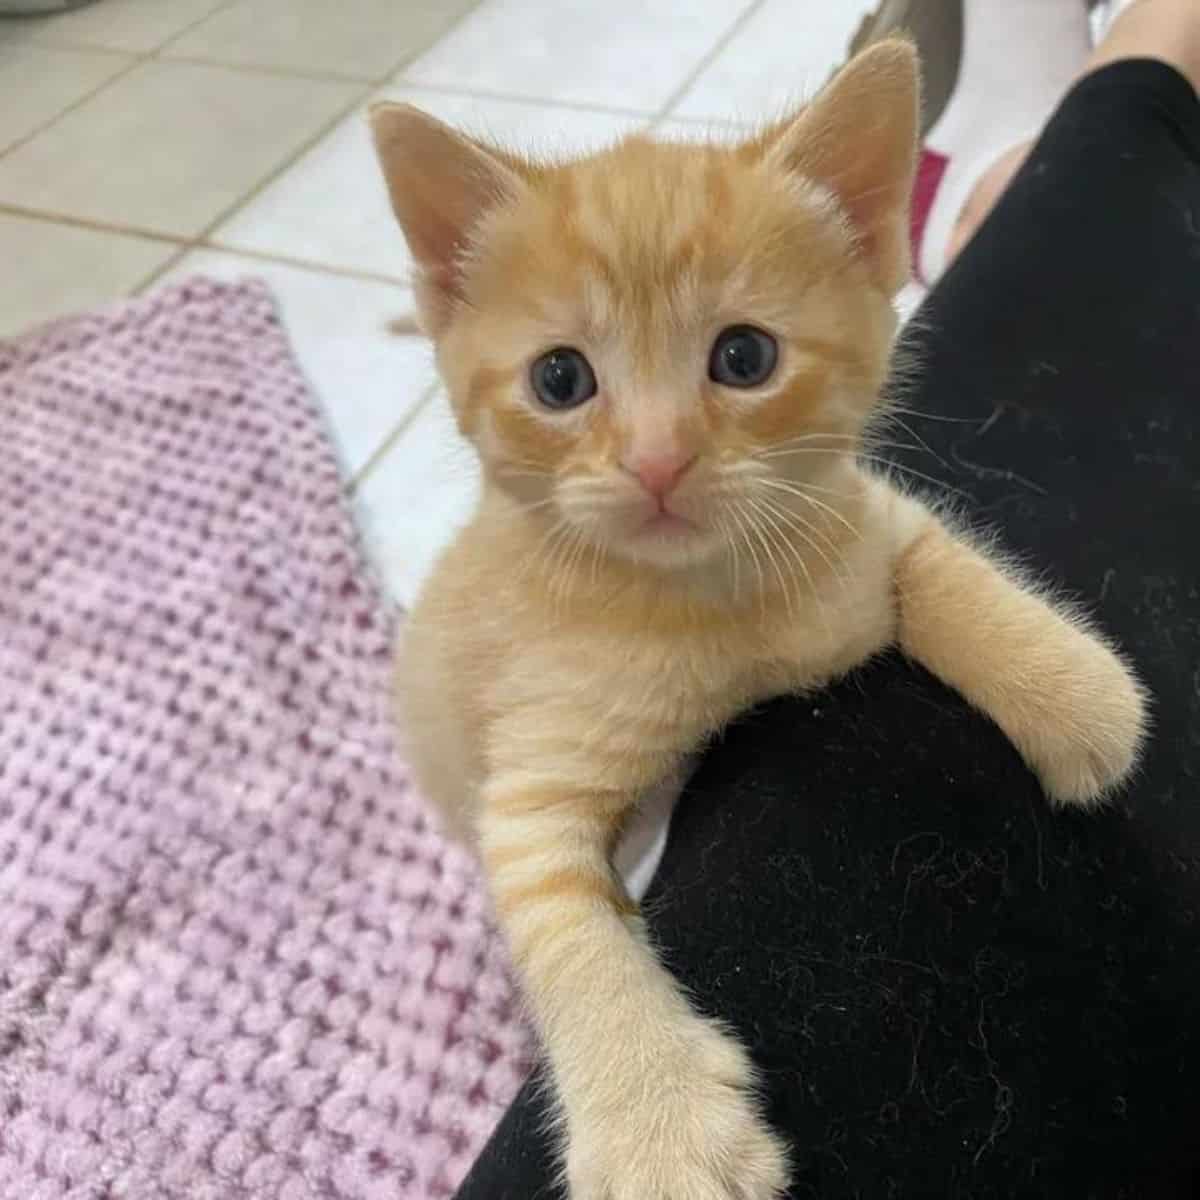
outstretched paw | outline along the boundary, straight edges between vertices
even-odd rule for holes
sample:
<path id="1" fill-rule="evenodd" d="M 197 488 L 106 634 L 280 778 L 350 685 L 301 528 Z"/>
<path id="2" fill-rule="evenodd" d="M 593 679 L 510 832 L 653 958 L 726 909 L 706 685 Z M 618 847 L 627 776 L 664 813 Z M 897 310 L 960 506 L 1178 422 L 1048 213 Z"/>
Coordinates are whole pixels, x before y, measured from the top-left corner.
<path id="1" fill-rule="evenodd" d="M 1088 635 L 1077 649 L 1069 685 L 1047 692 L 1048 704 L 1040 722 L 1030 722 L 1018 743 L 1026 759 L 1039 776 L 1049 798 L 1056 803 L 1087 807 L 1096 804 L 1126 781 L 1136 765 L 1145 737 L 1148 719 L 1146 694 L 1123 661 L 1102 642 Z"/>
<path id="2" fill-rule="evenodd" d="M 704 1021 L 696 1021 L 697 1033 L 676 1044 L 689 1047 L 686 1055 L 660 1065 L 652 1080 L 643 1080 L 631 1089 L 621 1110 L 608 1113 L 603 1120 L 570 1121 L 567 1173 L 571 1200 L 779 1200 L 787 1184 L 787 1159 L 783 1144 L 761 1116 L 747 1056 L 737 1042 Z"/>

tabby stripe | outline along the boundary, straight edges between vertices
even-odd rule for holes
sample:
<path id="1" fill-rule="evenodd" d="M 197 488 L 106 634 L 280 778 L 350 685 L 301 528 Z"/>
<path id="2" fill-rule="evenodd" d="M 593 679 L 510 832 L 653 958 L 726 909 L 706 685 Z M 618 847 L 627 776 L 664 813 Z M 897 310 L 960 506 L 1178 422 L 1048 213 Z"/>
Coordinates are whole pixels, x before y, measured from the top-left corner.
<path id="1" fill-rule="evenodd" d="M 569 830 L 565 830 L 556 822 L 553 828 L 533 828 L 525 838 L 507 837 L 502 841 L 491 839 L 481 845 L 481 855 L 491 877 L 499 885 L 513 876 L 531 877 L 567 867 L 595 871 L 599 860 L 592 825 L 586 843 L 571 839 Z"/>
<path id="2" fill-rule="evenodd" d="M 516 788 L 499 783 L 488 789 L 485 801 L 490 813 L 511 816 L 544 814 L 548 816 L 577 813 L 614 821 L 631 808 L 634 801 L 626 790 L 589 788 L 585 790 L 548 782 L 534 785 L 526 784 Z"/>
<path id="3" fill-rule="evenodd" d="M 496 908 L 503 917 L 511 919 L 519 909 L 550 901 L 600 901 L 615 910 L 630 914 L 636 913 L 637 908 L 624 894 L 613 879 L 589 868 L 570 867 L 549 871 L 523 884 L 494 884 Z"/>

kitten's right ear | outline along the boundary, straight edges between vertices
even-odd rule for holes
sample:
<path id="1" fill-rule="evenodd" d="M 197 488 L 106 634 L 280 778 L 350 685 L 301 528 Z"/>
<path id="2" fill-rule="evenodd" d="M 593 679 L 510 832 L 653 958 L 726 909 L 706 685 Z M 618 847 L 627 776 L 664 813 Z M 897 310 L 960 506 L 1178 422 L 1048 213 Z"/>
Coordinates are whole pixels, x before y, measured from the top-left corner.
<path id="1" fill-rule="evenodd" d="M 415 291 L 424 329 L 435 339 L 444 329 L 455 301 L 461 296 L 463 258 L 480 220 L 495 206 L 518 195 L 522 186 L 515 159 L 484 147 L 409 104 L 377 103 L 370 108 L 369 118 L 376 148 L 394 211 L 418 267 Z"/>

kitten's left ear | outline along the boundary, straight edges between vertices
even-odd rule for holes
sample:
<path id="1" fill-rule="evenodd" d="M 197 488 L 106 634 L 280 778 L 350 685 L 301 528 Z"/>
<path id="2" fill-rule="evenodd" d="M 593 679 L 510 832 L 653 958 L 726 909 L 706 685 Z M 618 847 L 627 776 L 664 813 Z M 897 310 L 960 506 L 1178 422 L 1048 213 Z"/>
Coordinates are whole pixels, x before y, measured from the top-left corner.
<path id="1" fill-rule="evenodd" d="M 435 338 L 444 330 L 456 301 L 461 298 L 465 256 L 480 222 L 494 207 L 516 198 L 522 189 L 521 166 L 516 158 L 466 137 L 435 118 L 408 104 L 378 103 L 371 107 L 369 117 L 375 145 L 394 211 L 419 270 L 414 289 L 423 328 Z"/>
<path id="2" fill-rule="evenodd" d="M 911 43 L 898 37 L 878 42 L 850 60 L 798 116 L 768 131 L 762 140 L 768 154 L 780 156 L 789 168 L 831 190 L 846 213 L 857 235 L 860 250 L 880 287 L 891 296 L 907 282 L 910 268 L 909 210 L 917 157 L 920 84 L 917 54 Z"/>

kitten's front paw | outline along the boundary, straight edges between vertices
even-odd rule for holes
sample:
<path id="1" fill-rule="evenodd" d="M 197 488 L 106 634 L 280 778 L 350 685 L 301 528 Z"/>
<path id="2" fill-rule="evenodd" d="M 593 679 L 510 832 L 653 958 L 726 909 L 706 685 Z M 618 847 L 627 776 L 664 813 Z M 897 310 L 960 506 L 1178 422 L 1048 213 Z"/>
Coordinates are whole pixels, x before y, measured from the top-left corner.
<path id="1" fill-rule="evenodd" d="M 621 1107 L 578 1123 L 568 1118 L 570 1138 L 567 1156 L 567 1175 L 571 1200 L 777 1200 L 787 1184 L 787 1159 L 783 1144 L 760 1115 L 747 1055 L 735 1041 L 698 1019 L 695 1034 L 688 1033 L 673 1061 L 660 1061 L 650 1079 L 630 1079 Z"/>
<path id="2" fill-rule="evenodd" d="M 1147 726 L 1147 696 L 1124 663 L 1098 639 L 1081 634 L 1069 680 L 1048 684 L 1041 712 L 1036 704 L 1016 744 L 1039 777 L 1049 798 L 1056 803 L 1090 807 L 1127 780 L 1137 761 Z"/>

